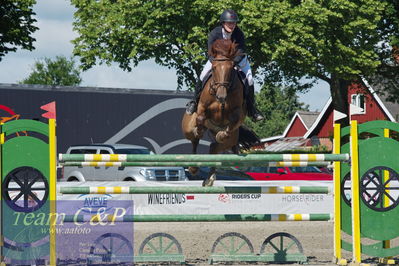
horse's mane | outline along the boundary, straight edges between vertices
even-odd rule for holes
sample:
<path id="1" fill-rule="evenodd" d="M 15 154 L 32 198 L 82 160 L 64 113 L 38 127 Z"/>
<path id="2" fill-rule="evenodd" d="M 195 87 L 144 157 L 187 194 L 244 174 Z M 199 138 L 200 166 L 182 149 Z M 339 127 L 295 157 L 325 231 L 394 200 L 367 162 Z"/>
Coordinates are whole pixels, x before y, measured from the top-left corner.
<path id="1" fill-rule="evenodd" d="M 213 57 L 222 56 L 231 59 L 238 55 L 237 44 L 233 42 L 229 39 L 219 39 L 214 42 L 212 46 L 208 52 L 209 55 Z"/>

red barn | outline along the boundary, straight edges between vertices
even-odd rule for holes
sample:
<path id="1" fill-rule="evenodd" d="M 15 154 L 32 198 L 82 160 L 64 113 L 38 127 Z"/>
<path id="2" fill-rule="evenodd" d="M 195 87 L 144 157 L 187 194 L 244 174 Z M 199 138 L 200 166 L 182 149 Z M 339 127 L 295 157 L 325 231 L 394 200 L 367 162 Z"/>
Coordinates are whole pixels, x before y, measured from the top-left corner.
<path id="1" fill-rule="evenodd" d="M 296 147 L 301 146 L 325 145 L 330 150 L 332 147 L 332 142 L 334 115 L 339 115 L 333 109 L 331 97 L 315 119 L 304 119 L 305 115 L 300 112 L 296 113 L 284 132 L 277 141 L 266 143 L 268 139 L 264 139 L 266 150 L 274 151 L 291 149 L 293 145 L 284 147 L 281 143 L 286 142 L 295 138 L 297 140 Z M 363 81 L 364 82 L 351 84 L 348 89 L 348 102 L 350 105 L 350 120 L 356 120 L 360 123 L 375 120 L 387 120 L 395 122 L 399 119 L 399 105 L 395 103 L 387 102 L 383 96 L 379 96 L 367 82 Z M 277 146 L 278 142 L 281 144 Z M 313 112 L 313 115 L 317 114 Z"/>
<path id="2" fill-rule="evenodd" d="M 263 139 L 261 140 L 266 150 L 270 151 L 274 151 L 285 150 L 305 145 L 307 144 L 308 140 L 304 139 L 303 136 L 308 131 L 315 121 L 319 115 L 319 112 L 315 112 L 297 111 L 291 120 L 289 124 L 282 135 Z"/>

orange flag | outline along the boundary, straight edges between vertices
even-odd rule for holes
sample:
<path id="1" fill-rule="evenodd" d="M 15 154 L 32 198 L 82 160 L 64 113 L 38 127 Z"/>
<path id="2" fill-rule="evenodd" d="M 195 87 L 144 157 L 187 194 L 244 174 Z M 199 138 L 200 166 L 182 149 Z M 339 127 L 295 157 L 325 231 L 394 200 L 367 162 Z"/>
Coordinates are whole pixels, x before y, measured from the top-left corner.
<path id="1" fill-rule="evenodd" d="M 56 102 L 54 101 L 40 107 L 43 111 L 44 110 L 48 112 L 41 115 L 44 117 L 50 119 L 56 119 Z"/>

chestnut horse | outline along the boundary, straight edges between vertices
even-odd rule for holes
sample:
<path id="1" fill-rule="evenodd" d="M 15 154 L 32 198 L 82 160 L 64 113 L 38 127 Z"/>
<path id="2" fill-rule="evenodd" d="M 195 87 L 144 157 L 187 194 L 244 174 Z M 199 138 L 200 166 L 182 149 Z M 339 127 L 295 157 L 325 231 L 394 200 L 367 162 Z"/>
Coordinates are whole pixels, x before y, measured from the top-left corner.
<path id="1" fill-rule="evenodd" d="M 245 119 L 246 113 L 246 109 L 245 102 L 243 98 L 243 84 L 240 80 L 237 72 L 234 68 L 234 58 L 237 54 L 236 44 L 229 40 L 220 39 L 215 41 L 208 54 L 213 57 L 212 66 L 212 75 L 206 83 L 201 93 L 198 105 L 197 112 L 190 115 L 185 113 L 182 120 L 182 130 L 184 135 L 192 144 L 192 153 L 196 155 L 198 143 L 207 129 L 213 137 L 213 142 L 211 143 L 209 153 L 216 154 L 230 150 L 238 154 L 239 129 Z M 203 181 L 203 186 L 212 186 L 216 177 L 215 173 L 216 169 L 213 166 L 207 179 Z M 194 176 L 199 168 L 190 166 L 189 170 Z"/>

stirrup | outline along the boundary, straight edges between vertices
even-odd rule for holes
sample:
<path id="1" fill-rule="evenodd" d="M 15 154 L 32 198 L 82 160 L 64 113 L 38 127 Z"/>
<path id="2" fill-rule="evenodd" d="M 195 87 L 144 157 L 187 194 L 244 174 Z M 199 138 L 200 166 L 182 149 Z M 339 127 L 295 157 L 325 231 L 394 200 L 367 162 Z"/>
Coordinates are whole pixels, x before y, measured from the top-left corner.
<path id="1" fill-rule="evenodd" d="M 253 122 L 257 122 L 261 121 L 265 119 L 261 112 L 254 107 L 249 114 L 248 114 L 250 118 L 251 118 Z"/>
<path id="2" fill-rule="evenodd" d="M 265 119 L 263 115 L 261 113 L 257 112 L 255 112 L 251 117 L 251 118 L 254 122 L 258 122 L 263 120 Z"/>

